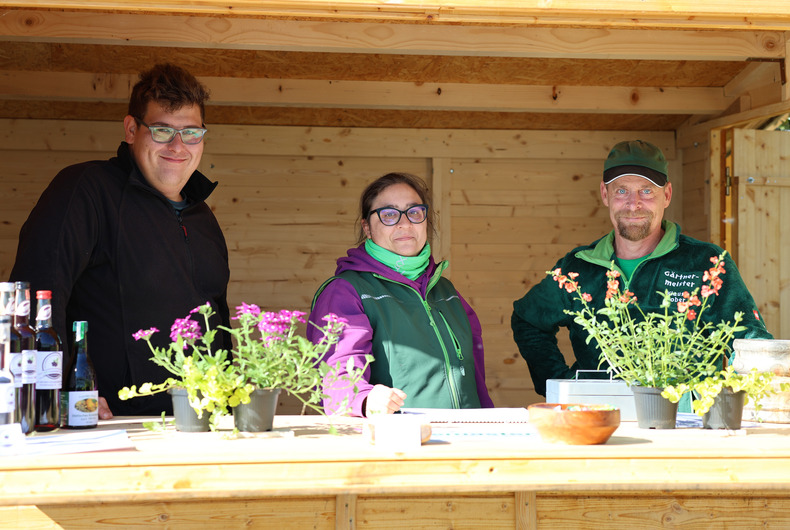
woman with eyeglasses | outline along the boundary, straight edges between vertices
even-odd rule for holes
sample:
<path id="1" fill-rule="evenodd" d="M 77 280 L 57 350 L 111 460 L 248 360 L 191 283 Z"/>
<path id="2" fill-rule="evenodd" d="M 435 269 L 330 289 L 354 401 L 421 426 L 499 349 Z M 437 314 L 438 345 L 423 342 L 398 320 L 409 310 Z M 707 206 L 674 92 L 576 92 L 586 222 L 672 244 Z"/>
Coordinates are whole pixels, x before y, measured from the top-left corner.
<path id="1" fill-rule="evenodd" d="M 360 244 L 338 260 L 335 275 L 324 283 L 315 295 L 310 321 L 320 325 L 325 314 L 334 313 L 348 322 L 335 346 L 328 353 L 324 361 L 344 375 L 349 360 L 357 367 L 365 367 L 365 355 L 374 356 L 356 390 L 330 376 L 324 380 L 325 408 L 330 414 L 348 402 L 352 415 L 364 417 L 376 413 L 395 413 L 402 407 L 429 408 L 470 408 L 493 407 L 485 383 L 481 326 L 475 313 L 450 282 L 441 276 L 448 262 L 436 263 L 432 257 L 427 231 L 434 230 L 426 185 L 419 177 L 405 173 L 390 173 L 377 179 L 364 190 L 360 200 Z M 315 326 L 308 325 L 308 337 L 317 342 L 322 334 Z"/>

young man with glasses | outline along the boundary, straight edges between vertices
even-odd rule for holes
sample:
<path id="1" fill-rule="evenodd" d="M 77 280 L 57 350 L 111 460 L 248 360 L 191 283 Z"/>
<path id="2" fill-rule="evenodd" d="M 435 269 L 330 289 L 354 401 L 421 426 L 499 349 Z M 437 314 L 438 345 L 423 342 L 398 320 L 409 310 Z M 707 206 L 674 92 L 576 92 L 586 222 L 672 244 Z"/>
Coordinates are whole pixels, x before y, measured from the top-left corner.
<path id="1" fill-rule="evenodd" d="M 177 318 L 185 318 L 193 308 L 210 300 L 218 315 L 217 323 L 229 324 L 226 294 L 229 275 L 227 247 L 220 227 L 205 200 L 216 186 L 197 170 L 203 151 L 205 101 L 209 98 L 206 88 L 184 69 L 164 63 L 142 73 L 131 94 L 128 113 L 123 122 L 125 138 L 113 159 L 82 163 L 63 169 L 45 190 L 21 230 L 17 255 L 10 279 L 30 281 L 33 288 L 53 291 L 53 323 L 67 347 L 71 321 L 86 320 L 90 323 L 90 354 L 97 373 L 100 397 L 100 418 L 107 419 L 115 415 L 158 415 L 162 410 L 172 414 L 170 399 L 166 394 L 120 402 L 116 392 L 124 386 L 163 381 L 170 374 L 151 362 L 147 344 L 133 341 L 132 333 L 154 326 L 166 332 Z"/>
<path id="2" fill-rule="evenodd" d="M 319 324 L 325 315 L 332 313 L 348 321 L 336 345 L 331 348 L 324 359 L 331 367 L 339 366 L 338 375 L 344 375 L 349 362 L 358 368 L 365 367 L 367 354 L 374 357 L 356 390 L 340 382 L 332 374 L 324 380 L 325 407 L 330 413 L 348 403 L 354 416 L 396 412 L 402 407 L 439 408 L 477 408 L 494 406 L 486 388 L 481 327 L 477 316 L 448 279 L 441 276 L 448 262 L 435 263 L 427 239 L 433 225 L 426 186 L 418 177 L 405 173 L 390 173 L 376 180 L 365 189 L 360 200 L 360 245 L 338 260 L 335 276 L 322 285 L 315 296 L 310 321 Z M 308 326 L 308 337 L 315 342 L 322 340 L 322 333 L 316 326 Z"/>

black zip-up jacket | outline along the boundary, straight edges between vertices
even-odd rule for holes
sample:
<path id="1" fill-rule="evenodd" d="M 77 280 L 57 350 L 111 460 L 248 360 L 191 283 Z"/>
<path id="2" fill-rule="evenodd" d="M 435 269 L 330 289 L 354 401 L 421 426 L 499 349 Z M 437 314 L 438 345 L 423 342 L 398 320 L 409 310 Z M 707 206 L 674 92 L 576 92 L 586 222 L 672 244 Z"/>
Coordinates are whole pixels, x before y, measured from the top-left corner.
<path id="1" fill-rule="evenodd" d="M 128 145 L 122 141 L 115 157 L 107 161 L 91 161 L 67 167 L 58 174 L 43 193 L 21 230 L 16 260 L 11 276 L 12 281 L 31 281 L 31 290 L 51 290 L 53 294 L 53 324 L 68 350 L 71 323 L 76 320 L 88 320 L 88 351 L 97 371 L 99 391 L 115 415 L 159 415 L 161 411 L 172 412 L 170 397 L 165 394 L 120 401 L 116 392 L 126 385 L 164 381 L 170 374 L 150 360 L 152 354 L 145 341 L 135 341 L 131 334 L 154 326 L 161 331 L 153 336 L 152 343 L 161 346 L 168 345 L 170 329 L 175 319 L 186 317 L 191 309 L 210 300 L 220 318 L 211 324 L 230 323 L 226 297 L 229 272 L 227 247 L 219 224 L 205 201 L 217 185 L 196 170 L 182 191 L 189 204 L 179 215 L 169 200 L 147 183 L 135 163 Z M 68 366 L 68 353 L 64 350 L 64 366 Z M 225 338 L 217 334 L 217 346 Z"/>

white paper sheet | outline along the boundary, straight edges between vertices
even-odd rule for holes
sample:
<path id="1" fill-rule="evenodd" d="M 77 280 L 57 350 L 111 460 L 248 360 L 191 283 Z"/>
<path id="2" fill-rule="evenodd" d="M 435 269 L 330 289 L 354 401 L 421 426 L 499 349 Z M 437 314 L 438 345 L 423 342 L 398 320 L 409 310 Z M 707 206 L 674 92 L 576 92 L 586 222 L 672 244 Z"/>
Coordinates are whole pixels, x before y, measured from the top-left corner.
<path id="1" fill-rule="evenodd" d="M 17 452 L 12 453 L 21 456 L 33 456 L 63 454 L 115 450 L 134 449 L 134 445 L 129 438 L 125 430 L 92 430 L 78 432 L 26 437 L 24 444 L 15 448 Z"/>
<path id="2" fill-rule="evenodd" d="M 403 414 L 415 414 L 420 415 L 422 420 L 431 423 L 495 423 L 499 424 L 518 423 L 528 423 L 528 411 L 524 408 L 492 408 L 470 409 L 440 409 L 418 408 L 405 408 L 400 411 Z"/>

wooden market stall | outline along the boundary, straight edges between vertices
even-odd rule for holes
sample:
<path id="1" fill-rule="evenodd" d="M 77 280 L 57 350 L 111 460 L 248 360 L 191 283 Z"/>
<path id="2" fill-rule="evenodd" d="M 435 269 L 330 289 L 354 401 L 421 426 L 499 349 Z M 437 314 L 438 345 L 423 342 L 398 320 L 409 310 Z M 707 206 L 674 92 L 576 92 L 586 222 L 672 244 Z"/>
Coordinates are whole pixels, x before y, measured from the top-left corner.
<path id="1" fill-rule="evenodd" d="M 641 138 L 658 144 L 668 156 L 675 196 L 668 215 L 690 235 L 723 244 L 735 253 L 770 327 L 778 338 L 790 338 L 790 319 L 782 308 L 790 295 L 790 257 L 780 238 L 789 207 L 784 135 L 773 130 L 790 108 L 786 79 L 790 2 L 681 1 L 637 0 L 611 1 L 350 0 L 170 1 L 109 0 L 95 1 L 18 0 L 0 2 L 0 270 L 7 277 L 14 259 L 19 228 L 49 179 L 65 164 L 112 155 L 119 144 L 126 100 L 138 72 L 161 60 L 182 64 L 203 80 L 213 92 L 206 119 L 210 130 L 201 170 L 221 183 L 210 202 L 225 232 L 231 252 L 230 304 L 256 303 L 268 309 L 307 309 L 317 286 L 334 271 L 334 260 L 355 242 L 356 199 L 365 183 L 393 169 L 419 174 L 429 180 L 440 221 L 433 243 L 435 255 L 451 260 L 447 274 L 480 315 L 484 330 L 488 381 L 495 404 L 520 407 L 538 399 L 508 327 L 512 305 L 570 247 L 596 239 L 610 224 L 596 192 L 604 157 L 617 140 Z"/>

